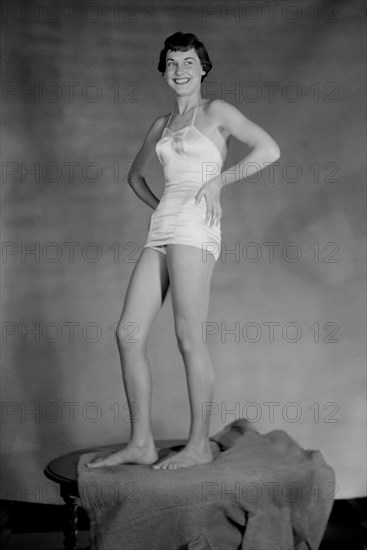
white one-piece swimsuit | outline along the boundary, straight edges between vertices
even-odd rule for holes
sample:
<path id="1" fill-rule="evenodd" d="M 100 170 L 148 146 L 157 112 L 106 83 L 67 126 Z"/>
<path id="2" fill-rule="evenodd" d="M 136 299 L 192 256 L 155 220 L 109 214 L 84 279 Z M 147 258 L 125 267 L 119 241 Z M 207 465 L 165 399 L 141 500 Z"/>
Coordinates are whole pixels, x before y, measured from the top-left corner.
<path id="1" fill-rule="evenodd" d="M 194 125 L 196 113 L 199 105 L 196 106 L 191 124 L 175 132 L 167 128 L 173 114 L 171 113 L 161 138 L 156 145 L 156 153 L 163 167 L 165 182 L 165 187 L 160 202 L 152 214 L 146 243 L 143 247 L 150 247 L 166 254 L 166 244 L 179 244 L 195 246 L 202 250 L 202 258 L 205 259 L 209 253 L 213 254 L 217 262 L 220 253 L 221 239 L 221 231 L 220 222 L 211 226 L 204 221 L 207 213 L 205 195 L 201 200 L 199 204 L 195 205 L 195 197 L 202 185 L 221 172 L 223 161 L 221 154 L 216 145 L 198 129 Z"/>

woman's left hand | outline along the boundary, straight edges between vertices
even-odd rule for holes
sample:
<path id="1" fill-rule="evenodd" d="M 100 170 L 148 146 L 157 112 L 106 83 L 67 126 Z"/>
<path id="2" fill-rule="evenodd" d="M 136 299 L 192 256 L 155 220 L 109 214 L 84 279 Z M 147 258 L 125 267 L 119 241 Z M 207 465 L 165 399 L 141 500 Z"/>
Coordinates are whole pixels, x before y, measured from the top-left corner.
<path id="1" fill-rule="evenodd" d="M 209 225 L 211 227 L 215 224 L 219 225 L 221 216 L 222 216 L 222 211 L 220 203 L 220 197 L 221 185 L 213 180 L 211 180 L 202 185 L 195 198 L 196 200 L 195 205 L 199 204 L 203 197 L 205 197 L 207 207 L 207 211 L 205 221 L 206 224 L 210 221 Z"/>

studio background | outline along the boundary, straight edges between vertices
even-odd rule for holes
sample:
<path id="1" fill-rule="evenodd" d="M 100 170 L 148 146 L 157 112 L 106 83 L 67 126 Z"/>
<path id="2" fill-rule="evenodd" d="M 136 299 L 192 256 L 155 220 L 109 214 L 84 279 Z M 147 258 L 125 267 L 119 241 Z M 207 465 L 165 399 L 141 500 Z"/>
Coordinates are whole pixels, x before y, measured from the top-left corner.
<path id="1" fill-rule="evenodd" d="M 365 448 L 365 223 L 364 208 L 365 106 L 363 2 L 278 2 L 273 11 L 267 2 L 160 2 L 79 2 L 72 14 L 63 2 L 9 2 L 3 15 L 2 82 L 2 499 L 60 503 L 57 488 L 43 476 L 43 468 L 51 458 L 85 447 L 127 441 L 130 427 L 114 330 L 120 316 L 129 279 L 146 239 L 151 209 L 136 197 L 125 178 L 152 120 L 174 109 L 173 96 L 156 67 L 165 37 L 179 30 L 195 33 L 208 49 L 214 67 L 203 84 L 203 97 L 225 99 L 270 133 L 281 147 L 281 159 L 257 177 L 226 186 L 222 192 L 222 253 L 213 274 L 207 342 L 216 372 L 214 408 L 211 412 L 211 436 L 239 416 L 247 416 L 262 434 L 274 429 L 285 429 L 303 448 L 320 449 L 337 476 L 336 499 L 366 495 Z M 147 351 L 153 374 L 153 427 L 155 438 L 186 438 L 189 426 L 189 409 L 184 367 L 175 339 L 170 293 L 153 326 Z M 158 197 L 164 186 L 162 168 L 155 158 L 146 181 Z M 240 160 L 249 150 L 232 138 L 226 163 L 227 169 Z"/>

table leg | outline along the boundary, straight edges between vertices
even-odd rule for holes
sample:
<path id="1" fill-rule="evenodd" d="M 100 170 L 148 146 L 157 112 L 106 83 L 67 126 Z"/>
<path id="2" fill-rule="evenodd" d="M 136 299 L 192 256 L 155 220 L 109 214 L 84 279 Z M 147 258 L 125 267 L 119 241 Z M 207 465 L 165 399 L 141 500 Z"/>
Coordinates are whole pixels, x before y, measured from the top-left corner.
<path id="1" fill-rule="evenodd" d="M 348 504 L 352 507 L 355 514 L 358 519 L 359 526 L 361 531 L 361 537 L 363 546 L 363 550 L 367 550 L 367 515 L 366 502 L 366 498 L 357 498 L 355 499 L 348 499 Z"/>
<path id="2" fill-rule="evenodd" d="M 77 529 L 77 523 L 78 519 L 77 514 L 78 506 L 77 501 L 77 497 L 71 495 L 65 492 L 61 492 L 61 495 L 65 503 L 65 517 L 64 540 L 64 550 L 77 550 L 78 546 L 77 539 L 78 530 Z"/>

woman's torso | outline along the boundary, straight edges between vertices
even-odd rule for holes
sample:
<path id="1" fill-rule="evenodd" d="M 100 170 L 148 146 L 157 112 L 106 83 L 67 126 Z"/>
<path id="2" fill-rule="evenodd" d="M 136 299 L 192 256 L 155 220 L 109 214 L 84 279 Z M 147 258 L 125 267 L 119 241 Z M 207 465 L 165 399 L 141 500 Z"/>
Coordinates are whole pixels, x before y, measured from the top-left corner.
<path id="1" fill-rule="evenodd" d="M 160 138 L 156 145 L 156 153 L 163 167 L 166 185 L 173 185 L 181 182 L 196 187 L 204 183 L 221 172 L 224 160 L 216 144 L 210 139 L 200 130 L 194 125 L 199 104 L 195 108 L 192 118 L 191 123 L 177 131 L 173 131 L 168 127 L 172 117 L 172 112 Z"/>

